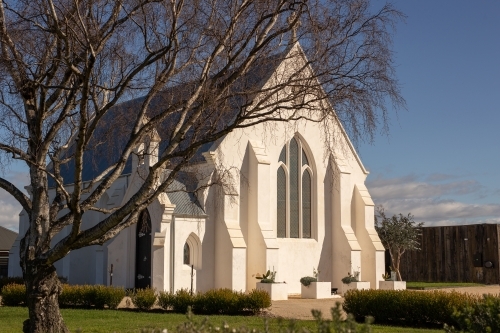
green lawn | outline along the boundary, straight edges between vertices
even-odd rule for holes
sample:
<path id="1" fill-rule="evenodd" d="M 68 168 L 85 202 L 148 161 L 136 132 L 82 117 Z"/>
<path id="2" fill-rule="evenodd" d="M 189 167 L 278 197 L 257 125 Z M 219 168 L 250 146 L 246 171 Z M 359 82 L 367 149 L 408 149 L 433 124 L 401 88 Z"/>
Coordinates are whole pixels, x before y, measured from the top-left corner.
<path id="1" fill-rule="evenodd" d="M 125 311 L 103 310 L 86 310 L 65 309 L 61 310 L 66 323 L 72 333 L 78 330 L 82 333 L 100 333 L 121 332 L 140 333 L 141 329 L 148 328 L 150 333 L 152 329 L 162 329 L 167 328 L 170 332 L 186 319 L 186 315 L 158 313 L 144 313 Z M 27 317 L 27 309 L 20 307 L 0 307 L 0 332 L 5 333 L 17 333 L 22 331 L 22 323 Z M 210 321 L 216 326 L 222 326 L 225 322 L 231 327 L 239 327 L 243 326 L 263 330 L 264 326 L 264 318 L 253 316 L 210 316 Z M 374 325 L 374 333 L 397 333 L 401 332 L 416 333 L 428 333 L 443 332 L 440 330 L 414 329 L 410 328 L 393 327 Z M 300 320 L 296 321 L 297 326 L 306 328 L 314 331 L 316 325 L 314 321 L 308 321 Z M 270 319 L 269 324 L 271 331 L 277 332 L 280 325 L 280 321 L 276 319 Z M 197 316 L 195 320 L 201 320 L 204 316 Z"/>
<path id="2" fill-rule="evenodd" d="M 407 288 L 448 288 L 463 287 L 484 286 L 484 284 L 473 283 L 469 283 L 447 282 L 437 282 L 433 283 L 427 282 L 407 282 L 406 284 Z"/>

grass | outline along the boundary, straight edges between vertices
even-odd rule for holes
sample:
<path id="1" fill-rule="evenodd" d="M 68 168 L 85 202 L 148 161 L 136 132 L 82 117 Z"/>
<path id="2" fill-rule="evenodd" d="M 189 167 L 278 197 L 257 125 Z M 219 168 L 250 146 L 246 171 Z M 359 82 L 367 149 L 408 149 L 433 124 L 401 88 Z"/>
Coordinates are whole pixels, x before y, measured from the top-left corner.
<path id="1" fill-rule="evenodd" d="M 96 310 L 62 309 L 61 311 L 66 324 L 72 333 L 80 329 L 82 333 L 108 333 L 112 332 L 131 333 L 139 333 L 145 328 L 149 330 L 167 328 L 170 332 L 187 319 L 186 316 L 178 314 L 153 313 L 137 312 L 118 310 Z M 28 317 L 27 308 L 19 307 L 0 307 L 0 332 L 5 333 L 18 332 L 22 331 L 22 322 Z M 261 330 L 264 330 L 264 318 L 255 316 L 210 316 L 210 321 L 217 326 L 222 326 L 225 322 L 231 327 L 239 327 L 244 326 Z M 416 333 L 432 333 L 443 332 L 440 330 L 418 329 L 373 325 L 373 333 L 397 333 L 401 332 Z M 296 320 L 296 325 L 314 331 L 316 327 L 316 323 L 311 320 Z M 269 325 L 272 332 L 278 332 L 278 328 L 284 323 L 278 319 L 269 319 Z M 203 318 L 198 315 L 198 319 Z"/>
<path id="2" fill-rule="evenodd" d="M 407 282 L 406 284 L 407 288 L 417 288 L 422 289 L 431 288 L 435 289 L 442 288 L 452 288 L 465 287 L 484 286 L 484 284 L 472 283 L 447 282 Z"/>

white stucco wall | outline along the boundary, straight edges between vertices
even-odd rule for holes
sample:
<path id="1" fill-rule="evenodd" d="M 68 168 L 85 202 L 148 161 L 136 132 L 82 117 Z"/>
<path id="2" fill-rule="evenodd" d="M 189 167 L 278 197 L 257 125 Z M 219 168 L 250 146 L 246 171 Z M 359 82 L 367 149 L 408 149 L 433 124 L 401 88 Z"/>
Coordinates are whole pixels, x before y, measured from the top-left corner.
<path id="1" fill-rule="evenodd" d="M 183 254 L 184 246 L 189 237 L 193 237 L 200 241 L 204 238 L 205 232 L 205 219 L 199 219 L 183 217 L 175 217 L 174 225 L 175 233 L 174 255 L 175 257 L 173 269 L 175 273 L 173 290 L 184 289 L 190 289 L 191 285 L 191 267 L 183 263 Z M 191 253 L 192 257 L 190 258 L 193 263 L 200 261 L 199 265 L 194 264 L 193 291 L 195 291 L 203 289 L 203 285 L 199 285 L 197 282 L 203 280 L 204 276 L 202 260 L 203 252 L 191 247 Z"/>
<path id="2" fill-rule="evenodd" d="M 380 257 L 375 261 L 375 251 L 362 262 L 362 249 L 353 226 L 362 234 L 374 236 L 366 230 L 366 226 L 373 225 L 373 217 L 366 205 L 356 204 L 355 195 L 355 184 L 363 184 L 367 174 L 363 167 L 352 153 L 349 146 L 337 149 L 341 167 L 329 165 L 330 160 L 324 158 L 321 134 L 316 127 L 301 122 L 292 127 L 297 132 L 289 134 L 290 126 L 279 124 L 273 127 L 273 133 L 269 134 L 262 128 L 258 126 L 251 129 L 228 135 L 218 148 L 227 167 L 238 167 L 241 171 L 247 182 L 240 182 L 240 209 L 248 214 L 246 216 L 240 215 L 244 237 L 248 245 L 247 278 L 247 289 L 252 289 L 256 282 L 254 275 L 274 267 L 266 264 L 266 244 L 265 239 L 270 240 L 265 228 L 269 225 L 278 249 L 276 269 L 278 280 L 288 282 L 290 293 L 300 293 L 299 278 L 312 275 L 313 268 L 321 270 L 320 279 L 332 282 L 332 287 L 341 287 L 340 279 L 349 272 L 366 269 L 365 274 L 375 277 L 380 267 Z M 313 169 L 312 239 L 276 239 L 276 172 L 278 168 L 278 157 L 284 144 L 293 136 L 298 135 L 307 152 L 309 161 Z M 364 221 L 358 223 L 355 216 L 359 209 Z M 258 161 L 263 156 L 269 160 L 266 171 L 266 164 Z M 216 274 L 216 285 L 225 285 Z M 374 247 L 369 243 L 377 240 L 367 239 L 364 245 Z M 263 151 L 256 152 L 253 146 L 264 147 Z M 216 252 L 216 258 L 221 258 Z"/>

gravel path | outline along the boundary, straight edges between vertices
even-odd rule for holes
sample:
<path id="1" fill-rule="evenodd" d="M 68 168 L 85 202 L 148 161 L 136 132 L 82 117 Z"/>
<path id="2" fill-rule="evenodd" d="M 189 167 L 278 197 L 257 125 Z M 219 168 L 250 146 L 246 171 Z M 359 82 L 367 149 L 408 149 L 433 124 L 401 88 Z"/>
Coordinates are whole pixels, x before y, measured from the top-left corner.
<path id="1" fill-rule="evenodd" d="M 463 293 L 467 293 L 480 295 L 487 294 L 499 295 L 500 293 L 500 286 L 498 285 L 485 285 L 485 286 L 463 287 L 452 288 L 448 288 L 438 289 L 441 290 L 449 292 L 454 291 L 455 291 Z"/>

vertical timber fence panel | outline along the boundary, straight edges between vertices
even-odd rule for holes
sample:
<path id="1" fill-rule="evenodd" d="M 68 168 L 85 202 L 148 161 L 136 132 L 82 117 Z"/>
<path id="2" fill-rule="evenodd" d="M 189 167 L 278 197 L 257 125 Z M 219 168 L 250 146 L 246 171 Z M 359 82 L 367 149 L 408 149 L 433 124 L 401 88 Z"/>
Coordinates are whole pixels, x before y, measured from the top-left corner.
<path id="1" fill-rule="evenodd" d="M 499 260 L 500 254 L 499 242 L 500 232 L 500 224 L 478 224 L 476 225 L 447 226 L 439 227 L 426 227 L 422 229 L 421 243 L 421 251 L 413 251 L 407 252 L 402 256 L 400 268 L 403 280 L 410 281 L 441 282 L 472 282 L 490 284 L 500 284 L 500 264 Z"/>

